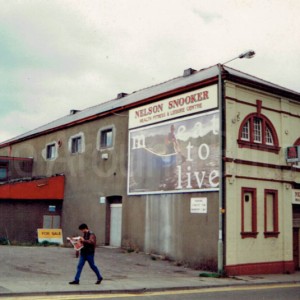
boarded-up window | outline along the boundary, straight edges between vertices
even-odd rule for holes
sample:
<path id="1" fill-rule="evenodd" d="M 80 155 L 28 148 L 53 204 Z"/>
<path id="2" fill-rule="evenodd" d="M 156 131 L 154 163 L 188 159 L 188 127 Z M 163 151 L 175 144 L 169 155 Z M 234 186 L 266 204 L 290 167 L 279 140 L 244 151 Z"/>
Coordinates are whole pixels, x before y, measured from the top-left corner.
<path id="1" fill-rule="evenodd" d="M 242 188 L 241 207 L 242 211 L 241 212 L 242 219 L 241 217 L 241 232 L 242 238 L 252 237 L 256 238 L 257 234 L 257 214 L 256 193 L 256 189 L 252 188 Z"/>
<path id="2" fill-rule="evenodd" d="M 44 215 L 43 218 L 43 228 L 47 229 L 56 228 L 60 228 L 60 216 L 58 215 Z"/>
<path id="3" fill-rule="evenodd" d="M 265 210 L 264 217 L 265 215 L 264 226 L 264 233 L 265 237 L 278 237 L 279 232 L 278 229 L 278 192 L 275 190 L 265 190 L 265 200 L 264 198 L 265 203 L 264 204 Z"/>

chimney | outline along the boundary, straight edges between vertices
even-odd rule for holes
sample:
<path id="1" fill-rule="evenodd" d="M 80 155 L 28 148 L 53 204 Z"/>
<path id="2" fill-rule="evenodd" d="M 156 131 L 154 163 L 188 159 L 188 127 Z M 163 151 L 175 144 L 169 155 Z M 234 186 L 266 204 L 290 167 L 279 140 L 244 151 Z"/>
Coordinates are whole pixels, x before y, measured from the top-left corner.
<path id="1" fill-rule="evenodd" d="M 74 115 L 82 110 L 71 109 L 70 111 L 70 115 Z"/>
<path id="2" fill-rule="evenodd" d="M 183 77 L 186 77 L 191 75 L 197 71 L 191 68 L 187 68 L 189 69 L 184 70 Z"/>
<path id="3" fill-rule="evenodd" d="M 120 99 L 128 95 L 129 94 L 125 93 L 122 92 L 117 95 L 117 99 Z"/>

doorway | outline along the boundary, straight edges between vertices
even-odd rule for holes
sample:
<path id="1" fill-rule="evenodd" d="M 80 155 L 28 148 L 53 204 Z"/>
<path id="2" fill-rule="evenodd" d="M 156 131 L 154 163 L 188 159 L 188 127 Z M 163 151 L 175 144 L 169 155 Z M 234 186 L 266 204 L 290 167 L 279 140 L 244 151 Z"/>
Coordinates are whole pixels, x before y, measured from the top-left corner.
<path id="1" fill-rule="evenodd" d="M 293 258 L 295 270 L 299 270 L 299 228 L 293 228 Z"/>
<path id="2" fill-rule="evenodd" d="M 105 244 L 114 247 L 121 247 L 122 239 L 122 196 L 109 196 L 108 198 L 107 196 L 106 207 L 106 227 Z"/>
<path id="3" fill-rule="evenodd" d="M 111 222 L 110 227 L 110 246 L 119 247 L 121 246 L 121 242 L 122 218 L 122 204 L 111 204 L 110 207 L 110 218 Z"/>
<path id="4" fill-rule="evenodd" d="M 300 205 L 298 204 L 293 204 L 293 260 L 295 268 L 295 270 L 299 270 L 300 268 L 300 243 L 300 235 L 299 237 L 300 231 Z"/>

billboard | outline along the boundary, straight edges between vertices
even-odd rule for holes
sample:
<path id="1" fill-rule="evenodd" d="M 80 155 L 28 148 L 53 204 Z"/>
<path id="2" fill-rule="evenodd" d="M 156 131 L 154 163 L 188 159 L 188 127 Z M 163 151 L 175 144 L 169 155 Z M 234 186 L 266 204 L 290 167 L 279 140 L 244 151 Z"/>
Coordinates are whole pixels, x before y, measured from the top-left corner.
<path id="1" fill-rule="evenodd" d="M 217 85 L 212 85 L 201 89 L 195 90 L 159 101 L 154 102 L 150 104 L 135 108 L 130 110 L 129 115 L 129 129 L 148 125 L 184 116 L 198 113 L 217 108 L 218 104 L 217 89 Z"/>
<path id="2" fill-rule="evenodd" d="M 197 191 L 215 191 L 219 189 L 219 111 L 211 111 L 211 112 L 194 115 L 147 126 L 140 128 L 129 130 L 129 146 L 128 191 L 129 195 L 139 194 L 188 192 Z"/>

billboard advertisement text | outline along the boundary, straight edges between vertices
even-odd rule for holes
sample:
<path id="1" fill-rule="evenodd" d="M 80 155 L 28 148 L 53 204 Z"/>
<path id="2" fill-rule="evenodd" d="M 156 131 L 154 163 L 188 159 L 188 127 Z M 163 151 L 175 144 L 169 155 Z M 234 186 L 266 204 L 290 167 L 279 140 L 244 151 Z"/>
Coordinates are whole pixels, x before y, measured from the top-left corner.
<path id="1" fill-rule="evenodd" d="M 129 131 L 129 143 L 128 194 L 165 193 L 200 191 L 215 191 L 219 189 L 219 111 L 215 111 L 199 115 L 191 116 L 141 128 L 135 129 Z"/>

